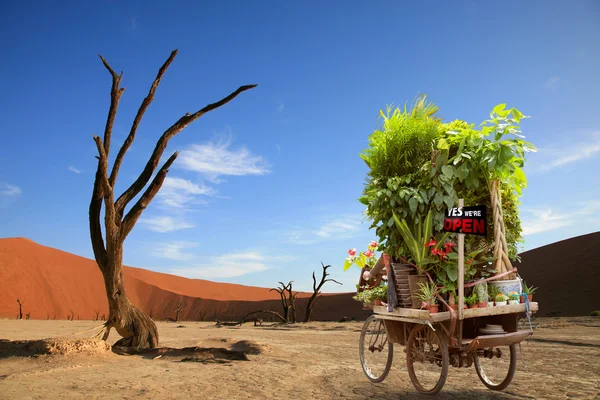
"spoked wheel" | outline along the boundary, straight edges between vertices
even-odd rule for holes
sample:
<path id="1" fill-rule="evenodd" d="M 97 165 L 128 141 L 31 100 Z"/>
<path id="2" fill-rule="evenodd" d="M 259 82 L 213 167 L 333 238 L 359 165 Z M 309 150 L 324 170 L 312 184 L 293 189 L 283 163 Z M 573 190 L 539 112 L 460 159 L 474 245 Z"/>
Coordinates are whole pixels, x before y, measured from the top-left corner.
<path id="1" fill-rule="evenodd" d="M 386 329 L 383 321 L 376 319 L 375 315 L 371 315 L 365 322 L 361 332 L 359 344 L 359 352 L 362 368 L 369 380 L 375 383 L 379 383 L 383 381 L 388 374 L 390 370 L 393 358 L 393 345 L 388 338 Z"/>
<path id="2" fill-rule="evenodd" d="M 509 346 L 501 346 L 478 350 L 474 358 L 475 368 L 480 379 L 486 387 L 492 390 L 503 390 L 510 384 L 516 372 L 517 358 L 516 343 Z"/>
<path id="3" fill-rule="evenodd" d="M 446 337 L 439 329 L 435 331 L 427 325 L 423 325 L 419 324 L 414 327 L 411 332 L 407 341 L 406 355 L 408 372 L 412 382 L 417 391 L 423 394 L 434 395 L 440 392 L 444 385 L 448 375 L 449 361 L 448 347 Z"/>

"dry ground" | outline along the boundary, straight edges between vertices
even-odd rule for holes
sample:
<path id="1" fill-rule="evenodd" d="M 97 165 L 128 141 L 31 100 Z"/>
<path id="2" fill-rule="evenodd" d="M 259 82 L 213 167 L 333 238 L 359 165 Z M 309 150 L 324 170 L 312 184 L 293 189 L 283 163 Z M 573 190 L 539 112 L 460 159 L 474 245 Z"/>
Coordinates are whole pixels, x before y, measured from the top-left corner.
<path id="1" fill-rule="evenodd" d="M 382 384 L 371 384 L 363 374 L 358 358 L 358 339 L 362 324 L 358 322 L 301 324 L 282 327 L 255 327 L 250 323 L 240 327 L 215 327 L 213 323 L 181 322 L 158 324 L 162 346 L 181 348 L 194 346 L 221 347 L 240 341 L 250 341 L 258 344 L 263 354 L 249 355 L 247 360 L 232 361 L 214 354 L 199 358 L 194 362 L 183 362 L 172 353 L 153 360 L 154 356 L 124 356 L 96 349 L 89 352 L 31 357 L 7 355 L 6 348 L 0 359 L 0 399 L 101 399 L 105 398 L 142 399 L 184 398 L 207 399 L 419 399 L 409 380 L 401 347 L 396 346 L 394 363 L 387 379 Z M 506 391 L 498 393 L 487 390 L 479 381 L 474 369 L 451 369 L 444 389 L 437 399 L 597 399 L 600 391 L 600 318 L 540 318 L 535 321 L 537 325 L 534 339 L 524 344 L 515 379 Z M 0 339 L 19 340 L 65 336 L 82 338 L 90 333 L 72 335 L 100 324 L 90 321 L 28 321 L 0 320 Z M 112 344 L 118 338 L 114 330 L 110 338 Z"/>

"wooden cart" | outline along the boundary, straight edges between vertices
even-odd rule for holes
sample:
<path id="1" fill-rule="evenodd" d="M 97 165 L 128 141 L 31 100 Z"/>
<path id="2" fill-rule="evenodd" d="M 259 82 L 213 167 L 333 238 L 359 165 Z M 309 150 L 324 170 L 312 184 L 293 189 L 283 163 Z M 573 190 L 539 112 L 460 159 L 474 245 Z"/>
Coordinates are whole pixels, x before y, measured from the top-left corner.
<path id="1" fill-rule="evenodd" d="M 366 321 L 360 334 L 360 358 L 363 369 L 369 380 L 376 383 L 382 382 L 390 371 L 393 357 L 393 344 L 406 345 L 406 363 L 409 375 L 414 386 L 420 393 L 433 395 L 441 391 L 447 378 L 449 366 L 458 367 L 470 367 L 474 365 L 477 373 L 484 385 L 493 390 L 502 390 L 509 385 L 516 371 L 517 357 L 516 345 L 530 336 L 532 330 L 518 330 L 518 319 L 526 313 L 526 304 L 509 305 L 462 310 L 462 318 L 457 321 L 454 331 L 451 337 L 451 312 L 443 312 L 432 314 L 425 310 L 409 309 L 397 309 L 392 312 L 387 312 L 386 307 L 374 306 L 374 313 Z M 502 334 L 482 335 L 478 331 L 487 324 L 501 325 L 506 332 Z M 537 311 L 538 304 L 534 302 L 528 304 L 531 312 Z M 374 361 L 379 357 L 382 362 Z"/>
<path id="2" fill-rule="evenodd" d="M 519 304 L 481 308 L 464 309 L 464 234 L 458 234 L 458 306 L 453 319 L 450 311 L 430 314 L 427 310 L 400 308 L 388 313 L 386 306 L 373 306 L 374 313 L 366 321 L 361 331 L 359 352 L 362 367 L 369 380 L 376 383 L 382 382 L 390 371 L 393 358 L 393 344 L 405 345 L 406 364 L 410 378 L 417 391 L 423 394 L 434 395 L 440 392 L 447 378 L 449 366 L 461 368 L 474 366 L 481 381 L 491 390 L 503 390 L 510 384 L 516 371 L 517 359 L 517 345 L 533 334 L 532 330 L 519 330 L 518 326 L 519 318 L 530 312 L 534 314 L 538 309 L 538 303 L 525 300 L 526 304 Z M 483 334 L 487 325 L 502 326 L 503 334 Z M 500 253 L 499 261 L 504 262 L 507 257 Z M 462 198 L 459 202 L 459 207 L 463 206 Z"/>

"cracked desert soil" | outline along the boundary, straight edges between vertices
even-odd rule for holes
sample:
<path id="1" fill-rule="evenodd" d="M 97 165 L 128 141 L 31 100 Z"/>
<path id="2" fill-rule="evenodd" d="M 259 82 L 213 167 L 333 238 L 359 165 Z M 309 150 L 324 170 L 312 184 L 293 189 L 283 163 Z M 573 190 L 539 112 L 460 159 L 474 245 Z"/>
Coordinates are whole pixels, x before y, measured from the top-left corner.
<path id="1" fill-rule="evenodd" d="M 397 345 L 391 373 L 382 384 L 371 384 L 364 375 L 358 359 L 358 342 L 362 322 L 314 323 L 275 327 L 255 327 L 250 323 L 240 327 L 215 327 L 214 323 L 200 322 L 162 323 L 158 324 L 161 346 L 180 348 L 197 346 L 218 347 L 222 344 L 250 341 L 262 346 L 262 354 L 248 354 L 248 360 L 206 359 L 195 362 L 182 362 L 180 358 L 166 356 L 158 358 L 115 354 L 111 352 L 95 352 L 27 357 L 6 354 L 0 356 L 0 399 L 10 399 L 175 399 L 412 399 L 431 398 L 417 395 L 410 382 L 406 369 L 403 348 Z M 492 392 L 481 384 L 473 368 L 461 369 L 451 368 L 444 390 L 435 398 L 447 399 L 598 399 L 600 390 L 600 318 L 537 318 L 534 339 L 523 344 L 516 375 L 511 385 L 503 392 Z M 57 337 L 80 338 L 90 334 L 81 332 L 99 325 L 92 321 L 28 321 L 0 320 L 0 340 L 29 340 Z M 119 338 L 113 330 L 111 344 Z"/>

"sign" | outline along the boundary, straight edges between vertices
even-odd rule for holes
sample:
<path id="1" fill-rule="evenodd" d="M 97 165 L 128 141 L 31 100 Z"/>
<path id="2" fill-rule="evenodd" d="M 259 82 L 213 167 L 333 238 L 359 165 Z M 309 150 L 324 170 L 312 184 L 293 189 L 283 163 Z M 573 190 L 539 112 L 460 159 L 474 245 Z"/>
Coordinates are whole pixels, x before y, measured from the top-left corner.
<path id="1" fill-rule="evenodd" d="M 487 235 L 486 228 L 486 205 L 482 206 L 477 206 L 457 208 L 452 208 L 447 210 L 443 226 L 443 231 L 448 232 L 470 234 L 485 236 Z"/>

